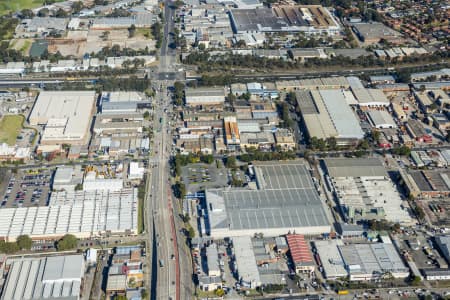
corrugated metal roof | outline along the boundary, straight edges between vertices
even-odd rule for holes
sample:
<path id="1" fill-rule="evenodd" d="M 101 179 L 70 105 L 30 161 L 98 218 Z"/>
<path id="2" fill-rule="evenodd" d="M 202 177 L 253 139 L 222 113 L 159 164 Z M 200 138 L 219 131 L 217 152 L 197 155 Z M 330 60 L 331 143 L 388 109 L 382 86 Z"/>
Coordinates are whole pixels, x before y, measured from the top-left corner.
<path id="1" fill-rule="evenodd" d="M 300 265 L 309 264 L 313 263 L 313 259 L 307 243 L 303 235 L 295 234 L 289 234 L 286 236 L 289 247 L 290 253 L 293 260 L 296 265 Z"/>

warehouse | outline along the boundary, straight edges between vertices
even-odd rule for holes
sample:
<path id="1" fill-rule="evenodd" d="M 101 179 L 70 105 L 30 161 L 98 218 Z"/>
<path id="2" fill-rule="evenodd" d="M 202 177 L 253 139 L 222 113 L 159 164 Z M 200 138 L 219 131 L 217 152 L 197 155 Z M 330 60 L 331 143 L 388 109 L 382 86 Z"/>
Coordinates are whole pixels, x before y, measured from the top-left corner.
<path id="1" fill-rule="evenodd" d="M 339 32 L 340 27 L 329 11 L 325 8 L 319 5 L 278 5 L 271 8 L 264 7 L 253 9 L 231 9 L 230 14 L 232 27 L 235 33 L 276 32 L 304 32 L 307 34 L 325 34 L 333 35 Z"/>
<path id="2" fill-rule="evenodd" d="M 144 95 L 137 92 L 127 92 L 122 91 L 118 92 L 102 92 L 100 99 L 101 114 L 127 114 L 136 112 L 141 109 L 150 108 L 150 100 Z"/>
<path id="3" fill-rule="evenodd" d="M 364 134 L 355 115 L 347 103 L 346 94 L 341 90 L 333 89 L 327 90 L 304 90 L 296 92 L 297 100 L 299 106 L 302 114 L 304 124 L 306 127 L 310 138 L 314 137 L 325 140 L 332 137 L 336 138 L 339 145 L 351 144 L 363 138 Z"/>
<path id="4" fill-rule="evenodd" d="M 445 235 L 441 236 L 437 236 L 435 240 L 436 240 L 436 244 L 438 245 L 440 252 L 449 263 L 450 261 L 450 235 Z"/>
<path id="5" fill-rule="evenodd" d="M 405 278 L 409 276 L 409 270 L 405 265 L 396 250 L 393 244 L 379 243 L 374 244 L 347 244 L 349 245 L 338 246 L 340 252 L 343 258 L 345 266 L 349 274 L 349 279 L 352 281 L 378 280 L 389 274 L 395 278 Z"/>
<path id="6" fill-rule="evenodd" d="M 390 101 L 388 100 L 386 96 L 381 89 L 376 89 L 356 88 L 352 88 L 352 91 L 357 101 L 359 106 L 370 107 L 377 107 L 382 106 L 386 107 L 390 105 Z"/>
<path id="7" fill-rule="evenodd" d="M 84 259 L 82 255 L 62 255 L 60 256 L 41 257 L 9 259 L 7 262 L 10 266 L 6 279 L 1 298 L 3 300 L 20 300 L 24 299 L 39 300 L 43 299 L 64 300 L 76 300 L 81 299 L 82 286 L 85 270 Z"/>
<path id="8" fill-rule="evenodd" d="M 408 173 L 402 173 L 405 184 L 409 183 L 408 191 L 412 192 L 413 190 L 417 194 L 424 198 L 443 197 L 450 197 L 450 171 L 447 169 L 437 169 L 435 170 L 409 170 Z"/>
<path id="9" fill-rule="evenodd" d="M 9 241 L 13 241 L 20 235 L 25 234 L 34 239 L 57 239 L 69 233 L 79 238 L 88 238 L 106 234 L 137 234 L 137 189 L 123 189 L 117 192 L 100 191 L 52 192 L 48 206 L 36 207 L 6 208 L 0 210 L 0 238 Z"/>
<path id="10" fill-rule="evenodd" d="M 344 245 L 343 241 L 339 239 L 334 240 L 330 239 L 328 240 L 320 240 L 314 241 L 314 245 L 316 249 L 319 256 L 321 265 L 323 269 L 323 274 L 327 280 L 335 280 L 342 277 L 347 277 L 348 273 L 344 266 L 344 263 L 340 253 L 338 247 Z"/>
<path id="11" fill-rule="evenodd" d="M 238 277 L 240 282 L 243 286 L 248 287 L 254 289 L 261 285 L 261 280 L 258 269 L 252 243 L 250 236 L 244 236 L 240 237 L 236 237 L 232 238 L 235 257 L 236 262 L 237 266 Z"/>
<path id="12" fill-rule="evenodd" d="M 368 112 L 369 120 L 373 127 L 380 129 L 397 128 L 397 126 L 391 115 L 390 115 L 388 111 L 382 110 L 374 110 Z"/>
<path id="13" fill-rule="evenodd" d="M 376 220 L 385 219 L 391 222 L 403 224 L 409 224 L 413 221 L 408 212 L 408 206 L 406 202 L 402 200 L 394 184 L 389 178 L 387 173 L 380 160 L 376 158 L 351 159 L 339 158 L 335 159 L 331 158 L 324 160 L 325 167 L 330 178 L 342 212 L 347 221 L 354 223 L 361 220 L 367 220 L 374 219 Z"/>
<path id="14" fill-rule="evenodd" d="M 353 23 L 352 26 L 353 30 L 361 41 L 368 45 L 378 43 L 382 39 L 386 40 L 392 43 L 401 43 L 403 40 L 400 33 L 388 27 L 382 23 L 376 22 L 372 22 L 368 23 Z"/>
<path id="15" fill-rule="evenodd" d="M 320 234 L 330 231 L 330 222 L 324 206 L 315 188 L 310 174 L 306 166 L 300 162 L 261 163 L 255 164 L 255 171 L 258 189 L 254 190 L 242 189 L 212 189 L 206 191 L 206 196 L 208 223 L 211 236 L 215 238 L 242 236 L 252 236 L 256 233 L 262 233 L 266 236 L 279 236 L 294 231 L 299 234 Z"/>
<path id="16" fill-rule="evenodd" d="M 45 126 L 41 140 L 41 144 L 63 144 L 80 145 L 87 144 L 89 137 L 90 122 L 95 109 L 96 100 L 95 91 L 42 91 L 39 95 L 31 112 L 29 118 L 30 125 L 35 126 L 40 125 Z"/>
<path id="17" fill-rule="evenodd" d="M 225 92 L 224 88 L 199 88 L 195 89 L 185 89 L 185 99 L 186 105 L 190 106 L 215 105 L 222 105 L 225 100 Z"/>
<path id="18" fill-rule="evenodd" d="M 297 274 L 300 273 L 309 273 L 314 272 L 315 268 L 315 264 L 313 260 L 312 255 L 310 251 L 309 246 L 305 239 L 303 235 L 297 234 L 288 234 L 286 237 L 289 247 L 290 255 L 295 266 L 295 270 Z"/>

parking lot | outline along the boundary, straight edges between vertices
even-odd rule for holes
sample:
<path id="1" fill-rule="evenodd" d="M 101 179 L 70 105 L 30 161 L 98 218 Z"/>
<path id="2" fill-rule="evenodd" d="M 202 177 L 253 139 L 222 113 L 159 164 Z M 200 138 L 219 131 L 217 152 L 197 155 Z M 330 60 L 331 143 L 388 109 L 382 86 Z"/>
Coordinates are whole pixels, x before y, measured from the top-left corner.
<path id="1" fill-rule="evenodd" d="M 25 170 L 19 170 L 17 174 L 9 174 L 6 179 L 8 184 L 2 188 L 1 192 L 3 196 L 0 207 L 3 208 L 26 207 L 33 206 L 43 206 L 47 204 L 50 191 L 51 170 L 45 169 L 29 169 Z"/>
<path id="2" fill-rule="evenodd" d="M 227 170 L 223 167 L 219 168 L 218 169 L 216 163 L 209 164 L 200 163 L 195 164 L 191 164 L 182 168 L 182 177 L 187 189 L 188 193 L 192 193 L 203 190 L 206 188 L 213 188 L 226 187 L 228 184 Z"/>
<path id="3" fill-rule="evenodd" d="M 407 235 L 405 234 L 401 236 L 401 247 L 408 252 L 412 259 L 415 263 L 418 269 L 429 269 L 433 268 L 446 267 L 445 261 L 436 249 L 435 245 L 431 237 L 427 237 L 418 231 L 417 234 L 413 235 L 409 234 Z"/>

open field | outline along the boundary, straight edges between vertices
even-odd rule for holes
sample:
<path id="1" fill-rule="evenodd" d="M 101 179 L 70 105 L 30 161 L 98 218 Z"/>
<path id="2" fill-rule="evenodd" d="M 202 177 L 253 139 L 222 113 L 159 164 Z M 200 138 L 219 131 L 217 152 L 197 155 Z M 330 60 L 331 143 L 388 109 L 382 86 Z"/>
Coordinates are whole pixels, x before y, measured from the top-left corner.
<path id="1" fill-rule="evenodd" d="M 0 3 L 0 15 L 2 15 L 6 14 L 10 12 L 19 11 L 23 9 L 30 9 L 38 7 L 43 5 L 43 0 L 1 0 Z M 61 2 L 64 0 L 57 0 L 54 2 Z"/>
<path id="2" fill-rule="evenodd" d="M 0 143 L 6 143 L 9 145 L 14 145 L 16 141 L 17 137 L 20 132 L 24 118 L 23 116 L 13 115 L 6 115 L 1 119 L 0 124 Z"/>

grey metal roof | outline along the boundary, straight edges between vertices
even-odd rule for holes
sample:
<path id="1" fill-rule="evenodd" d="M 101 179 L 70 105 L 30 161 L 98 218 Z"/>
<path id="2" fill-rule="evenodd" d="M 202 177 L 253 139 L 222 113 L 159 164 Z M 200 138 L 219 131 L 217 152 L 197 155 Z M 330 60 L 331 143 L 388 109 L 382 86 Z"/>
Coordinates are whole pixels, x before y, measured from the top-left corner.
<path id="1" fill-rule="evenodd" d="M 346 100 L 341 90 L 334 89 L 332 90 L 320 90 L 320 94 L 327 108 L 327 110 L 341 138 L 354 138 L 361 139 L 365 136 L 358 121 L 355 115 L 348 105 Z"/>
<path id="2" fill-rule="evenodd" d="M 3 300 L 29 299 L 38 300 L 45 299 L 74 300 L 79 299 L 80 289 L 80 285 L 84 272 L 84 260 L 82 255 L 69 255 L 65 256 L 55 256 L 39 258 L 20 258 L 12 262 L 3 291 L 1 298 Z"/>
<path id="3" fill-rule="evenodd" d="M 348 177 L 381 176 L 387 176 L 386 170 L 379 159 L 375 158 L 350 158 L 352 159 L 344 158 L 328 158 L 323 160 L 324 161 L 330 177 Z"/>
<path id="4" fill-rule="evenodd" d="M 244 190 L 240 189 L 226 190 L 207 190 L 207 196 L 211 210 L 219 209 L 223 212 L 220 217 L 210 223 L 213 228 L 228 228 L 232 230 L 276 228 L 288 228 L 312 226 L 325 226 L 329 224 L 323 205 L 315 189 L 308 171 L 304 165 L 298 162 L 284 163 L 277 162 L 277 164 L 270 163 L 254 165 L 259 190 Z"/>

